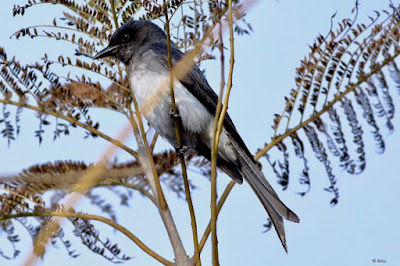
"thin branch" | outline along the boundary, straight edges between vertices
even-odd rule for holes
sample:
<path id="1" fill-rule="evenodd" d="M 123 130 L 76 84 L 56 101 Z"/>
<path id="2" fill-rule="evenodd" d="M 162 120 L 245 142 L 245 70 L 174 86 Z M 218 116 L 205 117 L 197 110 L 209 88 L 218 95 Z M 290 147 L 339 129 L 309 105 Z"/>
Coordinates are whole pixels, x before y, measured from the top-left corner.
<path id="1" fill-rule="evenodd" d="M 229 194 L 236 183 L 236 182 L 232 180 L 227 186 L 224 191 L 221 197 L 218 202 L 217 207 L 217 215 L 218 215 Z M 205 231 L 199 244 L 200 253 L 202 251 L 209 235 L 210 235 L 211 229 L 211 221 L 210 221 Z"/>
<path id="2" fill-rule="evenodd" d="M 195 64 L 194 59 L 203 52 L 205 48 L 204 46 L 208 46 L 205 42 L 210 39 L 215 39 L 218 33 L 215 33 L 214 30 L 219 23 L 222 16 L 224 15 L 228 8 L 225 7 L 217 21 L 210 26 L 207 31 L 203 37 L 194 48 L 183 56 L 174 66 L 171 71 L 174 77 L 179 80 L 185 76 L 188 72 Z M 168 84 L 168 77 L 158 84 L 151 94 L 144 101 L 141 105 L 141 109 L 142 113 L 147 114 L 152 113 L 153 110 L 169 91 L 164 89 L 166 87 L 165 84 Z M 245 12 L 245 8 L 241 7 L 243 9 L 239 11 Z M 252 0 L 246 1 L 251 2 Z"/>
<path id="3" fill-rule="evenodd" d="M 197 265 L 201 266 L 200 253 L 199 254 L 198 240 L 196 219 L 192 201 L 188 179 L 186 166 L 183 153 L 178 154 L 181 166 L 182 175 L 184 182 L 185 191 L 191 220 L 192 233 L 194 245 L 195 254 L 197 262 Z M 172 108 L 175 130 L 176 137 L 178 149 L 183 147 L 181 139 L 182 126 L 175 100 L 174 87 L 174 77 L 172 71 L 169 71 L 169 84 L 171 99 L 171 108 Z M 170 22 L 168 14 L 167 1 L 163 0 L 165 20 L 167 40 L 168 58 L 168 69 L 172 70 L 171 44 L 170 35 Z M 188 259 L 188 256 L 186 254 L 181 258 L 176 258 L 177 262 L 178 259 L 183 261 Z"/>
<path id="4" fill-rule="evenodd" d="M 27 213 L 23 213 L 4 215 L 0 216 L 1 220 L 12 219 L 23 217 L 55 217 L 76 218 L 94 220 L 104 223 L 110 226 L 124 234 L 126 236 L 145 252 L 160 262 L 165 265 L 173 265 L 173 263 L 164 258 L 151 249 L 146 245 L 130 231 L 116 222 L 108 218 L 102 216 L 89 214 L 69 212 L 51 211 L 50 212 L 38 213 L 40 212 Z"/>
<path id="5" fill-rule="evenodd" d="M 75 119 L 50 110 L 44 108 L 31 105 L 28 104 L 23 102 L 17 102 L 9 100 L 1 99 L 0 98 L 0 103 L 13 105 L 16 106 L 27 108 L 33 110 L 51 115 L 62 119 L 89 131 L 93 134 L 94 134 L 108 141 L 118 147 L 127 152 L 133 156 L 134 156 L 137 160 L 138 156 L 137 152 L 131 149 L 119 141 L 110 137 L 107 135 L 90 126 L 86 125 L 83 123 Z"/>
<path id="6" fill-rule="evenodd" d="M 232 0 L 229 0 L 228 4 L 229 8 L 228 19 L 229 23 L 230 41 L 230 59 L 229 74 L 227 88 L 224 98 L 224 104 L 222 107 L 221 99 L 223 92 L 225 84 L 224 51 L 222 29 L 221 27 L 220 34 L 221 68 L 221 87 L 220 96 L 218 99 L 217 108 L 215 116 L 214 127 L 214 134 L 212 152 L 211 156 L 212 160 L 211 179 L 211 227 L 212 235 L 213 257 L 213 265 L 219 265 L 218 256 L 217 227 L 216 225 L 218 213 L 216 203 L 217 196 L 216 189 L 216 172 L 218 148 L 219 140 L 228 106 L 229 99 L 230 93 L 232 86 L 233 75 L 234 59 L 234 40 L 233 23 Z"/>
<path id="7" fill-rule="evenodd" d="M 155 166 L 152 154 L 147 141 L 146 134 L 144 129 L 140 111 L 135 97 L 132 90 L 132 100 L 135 107 L 136 115 L 138 120 L 138 124 L 132 119 L 135 136 L 139 147 L 139 159 L 143 168 L 145 169 L 146 175 L 149 181 L 154 196 L 156 196 L 158 205 L 157 206 L 162 220 L 167 232 L 170 241 L 172 246 L 175 253 L 175 258 L 184 258 L 184 256 L 187 256 L 181 239 L 169 208 L 162 190 L 159 178 Z M 140 139 L 140 134 L 142 135 L 142 139 Z"/>
<path id="8" fill-rule="evenodd" d="M 72 188 L 71 192 L 77 192 L 75 193 L 71 193 L 67 200 L 65 201 L 64 205 L 66 209 L 71 208 L 76 205 L 83 196 L 87 189 L 91 188 L 96 182 L 105 170 L 106 168 L 106 162 L 117 152 L 119 147 L 113 145 L 109 145 L 103 153 L 99 156 L 97 161 L 98 163 L 94 166 L 89 168 L 78 183 Z M 39 244 L 43 249 L 49 243 L 48 239 L 52 236 L 63 221 L 62 219 L 58 219 L 51 227 L 43 227 L 35 239 L 33 249 L 34 251 L 37 247 Z M 130 124 L 127 124 L 120 132 L 116 140 L 119 142 L 127 139 L 131 132 L 130 128 Z M 38 258 L 33 251 L 28 255 L 25 261 L 25 265 L 34 265 Z"/>
<path id="9" fill-rule="evenodd" d="M 155 151 L 154 150 L 155 145 L 159 136 L 159 135 L 156 131 L 151 142 L 149 146 L 151 152 Z"/>
<path id="10" fill-rule="evenodd" d="M 121 108 L 119 109 L 114 110 L 122 114 L 126 115 L 128 114 L 124 113 L 123 107 L 124 107 L 123 105 L 112 98 L 108 95 L 107 96 L 106 92 L 101 89 L 102 88 L 98 89 L 94 86 L 92 86 L 95 90 L 95 91 L 99 93 L 107 99 L 117 107 Z M 72 83 L 79 83 L 90 86 L 89 84 L 81 82 L 82 81 L 72 79 L 67 77 L 62 76 L 58 76 L 58 77 L 66 80 Z M 120 84 L 114 81 L 113 83 L 118 85 L 126 90 L 127 89 Z M 101 108 L 101 106 L 97 106 L 95 107 Z M 99 74 L 101 73 L 95 72 L 93 72 Z M 82 68 L 83 69 L 87 70 L 88 69 Z M 75 65 L 71 65 L 69 66 L 73 66 Z M 76 65 L 75 67 L 77 67 Z"/>
<path id="11" fill-rule="evenodd" d="M 217 168 L 218 148 L 220 133 L 218 135 L 218 123 L 221 112 L 222 106 L 221 97 L 222 97 L 225 85 L 225 70 L 224 49 L 223 42 L 222 27 L 219 27 L 219 35 L 220 43 L 219 47 L 221 55 L 220 58 L 221 70 L 221 74 L 220 91 L 217 103 L 214 120 L 213 127 L 213 135 L 211 151 L 211 201 L 210 205 L 211 213 L 211 230 L 212 256 L 212 260 L 213 266 L 218 266 L 219 264 L 218 248 L 217 229 L 217 212 L 216 208 L 217 202 Z M 219 3 L 217 3 L 217 4 L 219 8 Z"/>
<path id="12" fill-rule="evenodd" d="M 348 88 L 344 92 L 339 95 L 335 96 L 334 99 L 325 106 L 318 112 L 313 115 L 308 119 L 295 127 L 287 131 L 283 134 L 273 139 L 270 143 L 265 145 L 263 149 L 259 150 L 255 156 L 256 161 L 257 160 L 264 155 L 273 147 L 284 139 L 289 136 L 294 132 L 304 127 L 313 121 L 327 111 L 337 102 L 344 98 L 348 94 L 358 88 L 361 84 L 365 82 L 374 75 L 378 73 L 382 68 L 394 60 L 398 56 L 400 55 L 400 50 L 399 52 L 395 52 L 394 56 L 389 57 L 384 60 L 382 64 L 377 65 L 370 73 L 366 75 L 364 74 L 361 79 L 360 79 L 355 83 L 351 83 Z"/>
<path id="13" fill-rule="evenodd" d="M 31 26 L 24 28 L 23 29 L 27 30 L 33 28 L 53 28 L 65 30 L 71 31 L 75 31 L 76 32 L 98 40 L 101 44 L 104 40 L 89 33 L 89 31 L 86 32 L 81 30 L 68 27 L 61 26 L 55 25 L 48 25 L 42 24 L 44 25 L 39 25 Z M 16 36 L 16 34 L 21 30 L 17 31 L 10 36 L 10 39 L 12 36 Z"/>
<path id="14" fill-rule="evenodd" d="M 163 193 L 160 182 L 158 174 L 156 170 L 153 158 L 152 153 L 148 144 L 146 134 L 144 129 L 140 111 L 132 90 L 132 98 L 135 108 L 135 112 L 138 123 L 134 120 L 132 115 L 130 121 L 133 126 L 136 139 L 140 149 L 141 149 L 144 157 L 146 157 L 148 162 L 150 166 L 151 171 L 148 171 L 147 174 L 151 174 L 149 179 L 151 179 L 151 175 L 153 177 L 154 181 L 153 193 L 157 196 L 158 204 L 161 209 L 169 209 Z M 140 139 L 140 135 L 142 135 L 143 143 Z M 141 163 L 147 164 L 142 159 Z M 133 114 L 131 110 L 131 114 Z"/>
<path id="15" fill-rule="evenodd" d="M 118 24 L 116 12 L 115 7 L 114 0 L 109 0 L 111 7 L 111 11 L 113 19 L 115 25 L 115 29 L 118 29 Z M 97 4 L 96 5 L 97 7 Z"/>
<path id="16" fill-rule="evenodd" d="M 52 64 L 58 64 L 62 66 L 62 67 L 69 66 L 79 69 L 81 69 L 101 76 L 107 79 L 120 88 L 125 91 L 129 91 L 126 87 L 122 85 L 110 77 L 105 74 L 103 74 L 94 70 L 84 67 L 84 65 L 80 66 L 75 64 L 63 63 L 56 61 L 48 60 L 46 61 Z M 73 79 L 67 77 L 61 76 L 57 76 L 67 80 L 74 81 Z M 120 80 L 123 80 L 123 77 L 120 72 L 119 74 L 120 76 Z M 111 68 L 112 70 L 116 71 L 115 69 Z M 114 72 L 115 74 L 117 73 L 115 72 Z"/>
<path id="17" fill-rule="evenodd" d="M 63 6 L 72 11 L 77 15 L 81 17 L 90 17 L 91 19 L 96 21 L 104 26 L 109 30 L 111 30 L 108 26 L 108 25 L 103 23 L 97 19 L 97 17 L 84 11 L 81 9 L 70 6 L 59 1 L 52 1 L 54 2 L 46 1 L 48 2 L 44 2 L 34 3 L 30 6 L 44 4 L 49 4 L 49 3 L 53 4 L 57 4 Z M 96 2 L 91 1 L 94 7 L 100 11 L 106 18 L 108 14 L 103 11 L 98 5 Z M 93 23 L 90 21 L 86 19 L 87 22 L 94 26 L 95 26 L 95 23 Z M 86 7 L 89 7 L 87 4 Z"/>

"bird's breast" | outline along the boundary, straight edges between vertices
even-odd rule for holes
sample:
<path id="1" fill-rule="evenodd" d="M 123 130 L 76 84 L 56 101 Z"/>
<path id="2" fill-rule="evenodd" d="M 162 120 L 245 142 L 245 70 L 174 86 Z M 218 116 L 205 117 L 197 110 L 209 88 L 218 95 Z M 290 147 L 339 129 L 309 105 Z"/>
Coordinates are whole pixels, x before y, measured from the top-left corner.
<path id="1" fill-rule="evenodd" d="M 170 117 L 171 105 L 171 96 L 169 86 L 169 74 L 166 69 L 162 70 L 144 66 L 139 66 L 141 65 L 130 68 L 130 82 L 135 94 L 137 102 L 147 120 L 156 131 L 173 145 L 176 146 L 176 135 L 173 118 Z M 214 115 L 178 80 L 174 80 L 174 92 L 175 102 L 181 118 L 183 129 L 183 144 L 195 149 L 200 145 L 205 145 L 210 148 L 213 140 L 213 131 Z M 236 155 L 231 146 L 231 142 L 227 131 L 223 128 L 219 143 L 219 153 L 222 158 L 229 161 L 236 161 Z"/>
<path id="2" fill-rule="evenodd" d="M 169 86 L 169 80 L 168 73 L 157 72 L 144 68 L 137 68 L 131 71 L 130 82 L 135 94 L 138 103 L 141 108 L 145 106 L 150 110 L 146 115 L 146 111 L 144 114 L 150 124 L 158 124 L 160 119 L 167 119 L 171 120 L 169 113 L 171 109 L 171 96 Z M 182 83 L 175 79 L 174 84 L 174 92 L 175 102 L 182 120 L 183 128 L 191 134 L 197 134 L 205 130 L 213 121 L 212 117 L 213 117 L 203 104 L 192 94 L 186 88 Z"/>

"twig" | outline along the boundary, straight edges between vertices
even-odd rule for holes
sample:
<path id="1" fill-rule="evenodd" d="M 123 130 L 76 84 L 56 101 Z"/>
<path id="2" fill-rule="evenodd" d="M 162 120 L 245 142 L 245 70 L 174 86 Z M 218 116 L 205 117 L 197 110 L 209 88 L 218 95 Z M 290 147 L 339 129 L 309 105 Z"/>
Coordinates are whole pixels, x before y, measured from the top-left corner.
<path id="1" fill-rule="evenodd" d="M 187 170 L 183 154 L 178 154 L 181 166 L 182 175 L 184 182 L 185 191 L 191 220 L 192 233 L 194 245 L 195 254 L 198 266 L 201 266 L 200 254 L 199 251 L 197 229 L 196 219 L 191 196 L 189 183 L 188 181 Z M 178 148 L 182 147 L 181 135 L 181 131 L 182 127 L 181 121 L 178 117 L 179 117 L 179 113 L 176 104 L 175 100 L 174 87 L 174 77 L 172 72 L 173 71 L 169 71 L 169 84 L 171 99 L 171 107 L 174 114 L 177 118 L 173 118 L 174 120 L 176 138 Z M 168 69 L 172 70 L 171 43 L 170 36 L 170 22 L 168 14 L 168 10 L 166 0 L 164 0 L 164 10 L 166 30 L 167 37 L 168 59 Z M 190 258 L 186 255 L 183 259 L 187 260 Z"/>
<path id="2" fill-rule="evenodd" d="M 335 96 L 333 100 L 326 105 L 318 112 L 313 115 L 308 119 L 295 127 L 288 130 L 283 134 L 276 137 L 269 143 L 265 145 L 263 149 L 259 150 L 255 156 L 256 161 L 257 160 L 267 153 L 270 149 L 287 137 L 293 133 L 304 127 L 313 121 L 331 108 L 334 104 L 342 99 L 349 93 L 353 91 L 375 74 L 379 72 L 381 69 L 392 61 L 398 56 L 400 55 L 400 52 L 396 52 L 394 56 L 386 59 L 380 65 L 368 74 L 364 74 L 363 78 L 354 83 L 352 83 L 344 92 L 339 95 Z"/>
<path id="3" fill-rule="evenodd" d="M 0 99 L 0 103 L 23 107 L 26 108 L 33 110 L 51 115 L 62 119 L 89 131 L 93 134 L 97 135 L 102 138 L 106 140 L 125 151 L 132 155 L 133 157 L 138 158 L 138 156 L 136 152 L 125 145 L 118 140 L 114 139 L 92 127 L 85 124 L 75 119 L 47 109 L 36 106 L 30 105 L 26 103 L 22 102 L 17 102 L 9 100 L 4 99 Z"/>
<path id="4" fill-rule="evenodd" d="M 85 191 L 93 186 L 97 180 L 105 170 L 105 164 L 108 160 L 111 157 L 118 151 L 118 147 L 113 145 L 109 145 L 105 151 L 99 156 L 98 163 L 94 166 L 89 168 L 86 172 L 82 177 L 79 183 L 74 186 L 71 192 L 77 192 L 75 193 L 71 193 L 64 205 L 67 209 L 71 208 L 76 205 L 81 198 L 82 198 Z M 44 243 L 49 243 L 48 239 L 54 234 L 58 227 L 57 225 L 61 224 L 64 219 L 60 219 L 55 222 L 54 226 L 42 228 L 38 235 L 35 239 L 33 249 L 35 249 L 36 245 L 39 244 L 43 247 Z M 118 141 L 122 141 L 126 139 L 130 134 L 130 124 L 127 124 L 120 132 L 117 138 Z M 24 262 L 24 265 L 34 265 L 38 258 L 33 251 L 31 252 Z M 40 239 L 40 242 L 36 241 Z"/>
<path id="5" fill-rule="evenodd" d="M 221 197 L 218 202 L 217 207 L 217 215 L 218 215 L 229 194 L 236 183 L 236 182 L 232 180 L 227 186 L 224 191 Z M 204 233 L 203 234 L 201 241 L 199 242 L 199 246 L 200 252 L 201 252 L 204 246 L 211 231 L 211 221 L 210 221 Z"/>
<path id="6" fill-rule="evenodd" d="M 135 107 L 136 115 L 139 123 L 134 125 L 135 136 L 138 144 L 139 150 L 139 159 L 142 165 L 145 170 L 147 176 L 153 193 L 156 196 L 158 205 L 157 206 L 162 220 L 165 227 L 174 252 L 177 265 L 185 265 L 188 259 L 181 239 L 169 208 L 162 190 L 159 178 L 157 173 L 152 155 L 147 140 L 141 117 L 141 113 L 139 109 L 135 98 L 133 94 L 132 99 Z M 140 138 L 139 129 L 142 135 L 142 139 Z"/>
<path id="7" fill-rule="evenodd" d="M 228 7 L 229 5 L 229 11 L 228 15 L 230 36 L 230 64 L 228 81 L 227 88 L 224 99 L 224 104 L 222 107 L 221 99 L 225 84 L 224 51 L 222 27 L 220 31 L 220 41 L 221 63 L 221 81 L 220 96 L 218 99 L 217 107 L 214 124 L 214 135 L 211 159 L 212 157 L 211 166 L 212 166 L 211 173 L 211 229 L 212 237 L 213 259 L 213 265 L 219 265 L 218 256 L 217 224 L 217 219 L 218 213 L 216 203 L 217 196 L 216 189 L 216 170 L 219 139 L 223 128 L 223 124 L 228 106 L 229 98 L 232 85 L 233 74 L 234 58 L 234 46 L 233 23 L 232 0 L 229 0 Z"/>
<path id="8" fill-rule="evenodd" d="M 211 232 L 212 254 L 212 262 L 213 266 L 219 266 L 218 246 L 217 231 L 217 212 L 216 208 L 217 202 L 217 173 L 216 168 L 217 170 L 218 147 L 220 134 L 218 134 L 218 125 L 219 117 L 221 113 L 222 106 L 221 97 L 222 97 L 225 85 L 225 66 L 224 47 L 223 42 L 222 27 L 219 27 L 219 37 L 220 43 L 219 47 L 220 53 L 221 74 L 220 91 L 217 103 L 214 120 L 213 127 L 213 137 L 211 151 L 211 197 L 210 201 L 211 217 Z M 217 13 L 219 13 L 219 9 L 220 3 L 217 3 Z"/>
<path id="9" fill-rule="evenodd" d="M 146 245 L 143 242 L 127 229 L 114 221 L 108 218 L 102 216 L 89 214 L 69 212 L 51 211 L 49 212 L 45 212 L 41 213 L 39 212 L 27 213 L 23 213 L 4 215 L 0 216 L 1 220 L 12 219 L 22 217 L 60 217 L 71 218 L 69 217 L 77 218 L 93 220 L 99 221 L 108 225 L 114 228 L 122 233 L 135 243 L 140 248 L 145 252 L 160 262 L 165 265 L 173 265 L 173 263 L 167 260 L 155 252 Z"/>
<path id="10" fill-rule="evenodd" d="M 118 29 L 118 24 L 117 17 L 116 13 L 115 8 L 114 0 L 109 0 L 111 7 L 111 11 L 113 19 L 115 25 L 115 29 Z M 97 7 L 97 4 L 96 5 Z"/>
<path id="11" fill-rule="evenodd" d="M 149 147 L 151 152 L 153 152 L 154 148 L 158 138 L 159 135 L 156 131 L 153 137 L 152 142 L 151 142 Z"/>

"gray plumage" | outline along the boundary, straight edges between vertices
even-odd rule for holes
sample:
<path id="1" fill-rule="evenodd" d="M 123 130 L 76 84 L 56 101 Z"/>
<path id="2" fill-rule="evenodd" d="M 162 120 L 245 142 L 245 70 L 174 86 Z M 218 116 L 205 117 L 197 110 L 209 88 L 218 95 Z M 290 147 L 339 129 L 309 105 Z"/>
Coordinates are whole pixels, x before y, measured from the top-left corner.
<path id="1" fill-rule="evenodd" d="M 96 59 L 108 56 L 113 56 L 129 66 L 129 74 L 130 82 L 139 105 L 143 104 L 148 96 L 164 79 L 169 77 L 167 40 L 164 32 L 156 25 L 148 21 L 139 21 L 131 20 L 121 27 L 112 35 L 109 45 L 94 57 Z M 298 216 L 285 206 L 258 168 L 251 153 L 238 133 L 228 113 L 225 118 L 218 148 L 218 156 L 217 163 L 218 167 L 238 183 L 242 183 L 244 178 L 249 184 L 265 208 L 276 230 L 284 248 L 287 251 L 283 219 L 295 222 L 299 222 Z M 180 114 L 183 128 L 182 141 L 183 145 L 195 150 L 209 160 L 211 156 L 210 148 L 212 143 L 214 117 L 218 98 L 197 66 L 194 66 L 181 80 L 174 79 L 174 90 L 176 105 Z M 170 117 L 171 103 L 170 95 L 168 94 L 157 105 L 150 114 L 146 114 L 146 118 L 159 134 L 176 147 L 176 138 L 173 118 Z M 184 54 L 171 43 L 171 53 L 173 64 L 179 61 Z"/>

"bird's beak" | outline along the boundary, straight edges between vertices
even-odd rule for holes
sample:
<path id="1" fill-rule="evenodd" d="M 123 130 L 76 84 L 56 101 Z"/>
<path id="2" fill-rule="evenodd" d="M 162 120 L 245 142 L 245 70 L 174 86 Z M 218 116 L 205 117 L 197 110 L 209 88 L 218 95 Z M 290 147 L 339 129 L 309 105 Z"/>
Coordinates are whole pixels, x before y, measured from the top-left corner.
<path id="1" fill-rule="evenodd" d="M 108 46 L 96 54 L 93 58 L 94 60 L 110 56 L 114 56 L 116 54 L 114 53 L 117 48 L 119 48 L 119 46 L 117 45 L 115 46 Z"/>

